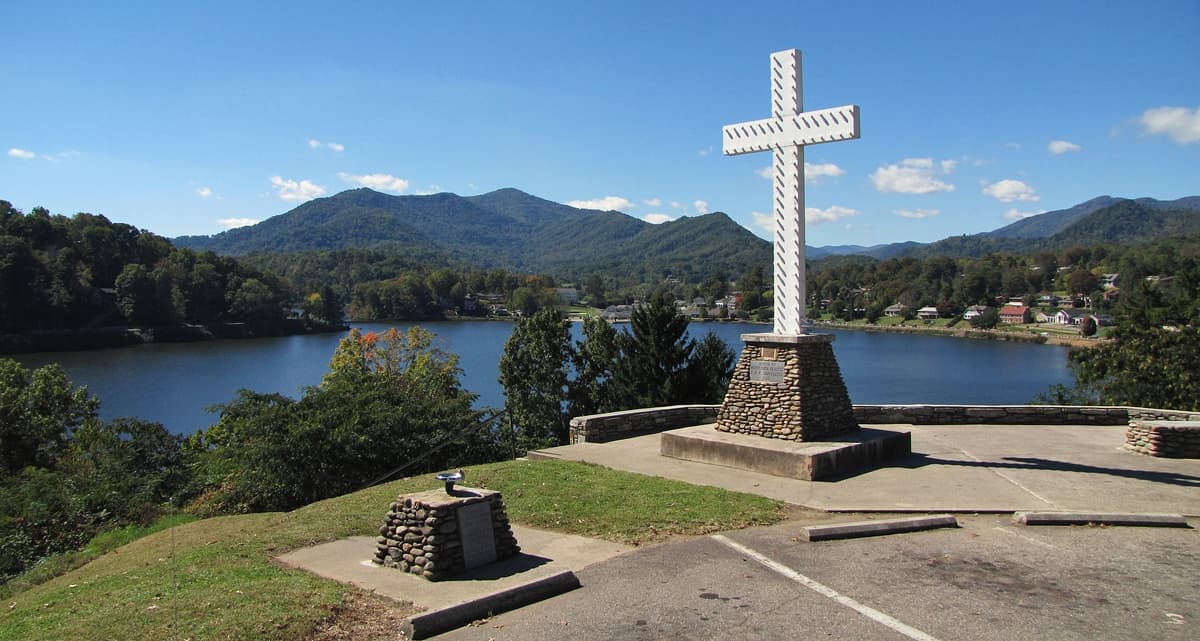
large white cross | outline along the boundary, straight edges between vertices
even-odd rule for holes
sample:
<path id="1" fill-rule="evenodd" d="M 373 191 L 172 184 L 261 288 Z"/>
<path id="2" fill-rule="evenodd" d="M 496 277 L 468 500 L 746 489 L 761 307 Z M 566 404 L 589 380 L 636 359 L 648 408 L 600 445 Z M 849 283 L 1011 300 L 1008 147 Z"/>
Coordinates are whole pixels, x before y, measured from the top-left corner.
<path id="1" fill-rule="evenodd" d="M 728 156 L 769 150 L 773 151 L 774 179 L 774 333 L 784 335 L 804 334 L 806 287 L 805 247 L 804 145 L 860 138 L 859 106 L 849 105 L 803 113 L 800 50 L 792 49 L 771 54 L 772 118 L 723 127 L 723 153 Z"/>

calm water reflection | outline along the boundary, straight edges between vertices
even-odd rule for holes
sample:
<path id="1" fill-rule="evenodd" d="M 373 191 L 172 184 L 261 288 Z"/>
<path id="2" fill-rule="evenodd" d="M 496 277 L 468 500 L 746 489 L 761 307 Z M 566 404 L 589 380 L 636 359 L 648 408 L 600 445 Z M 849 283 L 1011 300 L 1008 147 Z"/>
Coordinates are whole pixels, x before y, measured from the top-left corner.
<path id="1" fill-rule="evenodd" d="M 59 361 L 75 385 L 85 385 L 102 401 L 102 417 L 133 416 L 161 422 L 174 432 L 189 433 L 213 423 L 217 416 L 204 410 L 211 405 L 230 401 L 241 388 L 298 397 L 305 386 L 318 384 L 343 333 L 237 341 L 233 340 L 188 344 L 165 344 L 89 352 L 45 353 L 18 356 L 17 360 L 32 367 Z M 1065 347 L 957 339 L 948 337 L 835 331 L 835 351 L 853 403 L 1023 404 L 1053 383 L 1071 383 Z M 465 387 L 479 395 L 478 406 L 502 406 L 504 397 L 497 380 L 499 358 L 512 327 L 508 322 L 437 322 L 422 324 L 437 334 L 439 347 L 459 355 Z M 742 333 L 768 331 L 763 325 L 693 324 L 694 336 L 713 330 L 740 353 Z M 408 323 L 355 324 L 366 332 L 409 327 Z"/>

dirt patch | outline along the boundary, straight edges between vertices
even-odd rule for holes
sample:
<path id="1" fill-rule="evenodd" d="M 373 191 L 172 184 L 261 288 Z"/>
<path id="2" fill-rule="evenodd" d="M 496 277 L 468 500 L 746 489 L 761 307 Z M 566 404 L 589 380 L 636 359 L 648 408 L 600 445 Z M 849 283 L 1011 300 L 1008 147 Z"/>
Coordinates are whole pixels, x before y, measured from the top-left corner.
<path id="1" fill-rule="evenodd" d="M 421 610 L 408 602 L 400 602 L 381 597 L 361 590 L 351 590 L 344 604 L 318 625 L 304 641 L 395 641 L 407 639 L 400 632 L 401 623 L 408 617 Z"/>

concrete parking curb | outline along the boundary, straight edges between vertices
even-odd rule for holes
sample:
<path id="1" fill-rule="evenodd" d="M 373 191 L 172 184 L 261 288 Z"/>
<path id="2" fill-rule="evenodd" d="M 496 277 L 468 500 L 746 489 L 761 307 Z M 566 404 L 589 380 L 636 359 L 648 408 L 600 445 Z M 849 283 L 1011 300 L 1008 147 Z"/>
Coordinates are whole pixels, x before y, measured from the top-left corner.
<path id="1" fill-rule="evenodd" d="M 868 521 L 803 527 L 800 534 L 804 540 L 813 541 L 875 536 L 948 527 L 959 527 L 956 518 L 950 514 L 928 515 L 930 516 Z"/>
<path id="2" fill-rule="evenodd" d="M 1103 525 L 1138 526 L 1155 527 L 1190 527 L 1185 516 L 1178 514 L 1102 513 L 1066 512 L 1015 512 L 1013 516 L 1014 522 L 1023 525 L 1086 525 L 1090 524 Z"/>
<path id="3" fill-rule="evenodd" d="M 519 608 L 569 591 L 581 586 L 573 571 L 565 570 L 521 585 L 442 608 L 422 612 L 407 619 L 401 626 L 401 630 L 408 639 L 422 639 L 454 629 L 499 613 Z"/>

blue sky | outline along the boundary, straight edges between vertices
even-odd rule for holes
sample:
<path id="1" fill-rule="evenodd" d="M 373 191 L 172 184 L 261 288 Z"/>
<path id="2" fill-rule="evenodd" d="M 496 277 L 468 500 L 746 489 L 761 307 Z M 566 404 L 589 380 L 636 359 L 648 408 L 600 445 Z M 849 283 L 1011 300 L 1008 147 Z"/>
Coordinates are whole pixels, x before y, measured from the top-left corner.
<path id="1" fill-rule="evenodd" d="M 925 241 L 995 229 L 1022 216 L 1068 207 L 1099 195 L 1171 199 L 1200 193 L 1200 2 L 1086 2 L 400 2 L 125 2 L 117 3 L 7 2 L 1 8 L 0 197 L 26 211 L 41 205 L 60 215 L 88 211 L 165 235 L 204 234 L 280 214 L 309 199 L 364 185 L 398 195 L 448 191 L 468 196 L 510 186 L 555 201 L 622 211 L 654 221 L 721 210 L 765 238 L 771 232 L 758 224 L 772 208 L 767 155 L 721 156 L 721 126 L 769 116 L 769 54 L 792 47 L 803 50 L 805 108 L 860 104 L 862 138 L 808 147 L 808 243 L 818 245 Z"/>

